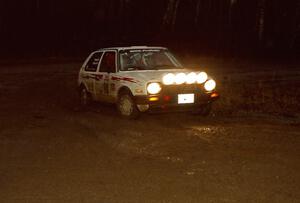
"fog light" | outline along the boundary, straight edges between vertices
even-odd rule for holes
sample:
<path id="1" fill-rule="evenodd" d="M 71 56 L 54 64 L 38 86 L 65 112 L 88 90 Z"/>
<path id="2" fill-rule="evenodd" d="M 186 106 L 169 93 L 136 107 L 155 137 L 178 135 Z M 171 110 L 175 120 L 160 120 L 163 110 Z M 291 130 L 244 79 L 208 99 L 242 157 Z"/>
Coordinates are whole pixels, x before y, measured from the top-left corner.
<path id="1" fill-rule="evenodd" d="M 153 102 L 154 101 L 158 101 L 160 99 L 157 97 L 151 97 L 150 96 L 149 101 Z"/>
<path id="2" fill-rule="evenodd" d="M 213 93 L 212 95 L 211 93 L 211 98 L 215 98 L 219 97 L 219 94 L 217 93 Z"/>

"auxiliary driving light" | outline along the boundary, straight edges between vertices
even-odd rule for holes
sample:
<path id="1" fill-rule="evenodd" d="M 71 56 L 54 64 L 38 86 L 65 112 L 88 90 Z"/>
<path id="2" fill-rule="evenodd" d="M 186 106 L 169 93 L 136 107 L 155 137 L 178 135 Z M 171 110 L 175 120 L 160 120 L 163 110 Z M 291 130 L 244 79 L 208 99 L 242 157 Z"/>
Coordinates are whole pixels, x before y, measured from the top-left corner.
<path id="1" fill-rule="evenodd" d="M 192 84 L 196 82 L 197 80 L 197 74 L 193 72 L 189 73 L 186 77 L 186 83 L 188 84 Z"/>
<path id="2" fill-rule="evenodd" d="M 186 82 L 186 76 L 187 78 L 186 74 L 182 73 L 180 73 L 176 75 L 175 78 L 175 83 L 179 85 L 182 84 Z"/>
<path id="3" fill-rule="evenodd" d="M 211 79 L 207 81 L 204 86 L 205 90 L 210 91 L 214 90 L 216 86 L 216 82 L 212 79 Z"/>
<path id="4" fill-rule="evenodd" d="M 158 101 L 160 99 L 157 97 L 151 97 L 150 96 L 149 101 L 154 102 L 154 101 Z"/>
<path id="5" fill-rule="evenodd" d="M 150 83 L 149 85 L 148 83 L 147 89 L 148 93 L 153 94 L 157 94 L 161 91 L 161 87 L 159 83 Z"/>
<path id="6" fill-rule="evenodd" d="M 171 73 L 168 74 L 163 77 L 163 84 L 168 85 L 170 85 L 174 83 L 175 81 L 175 75 Z"/>
<path id="7" fill-rule="evenodd" d="M 206 72 L 202 72 L 198 74 L 197 77 L 197 83 L 201 84 L 205 82 L 207 80 L 208 76 Z"/>

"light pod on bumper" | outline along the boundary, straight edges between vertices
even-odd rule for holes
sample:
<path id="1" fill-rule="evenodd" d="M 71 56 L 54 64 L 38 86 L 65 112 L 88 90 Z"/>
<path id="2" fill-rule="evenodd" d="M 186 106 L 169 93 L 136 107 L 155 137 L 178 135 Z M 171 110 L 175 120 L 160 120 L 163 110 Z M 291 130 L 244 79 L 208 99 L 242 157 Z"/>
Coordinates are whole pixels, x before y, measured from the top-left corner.
<path id="1" fill-rule="evenodd" d="M 186 83 L 188 84 L 192 84 L 196 82 L 197 80 L 197 74 L 193 72 L 189 73 L 186 77 Z"/>
<path id="2" fill-rule="evenodd" d="M 184 73 L 180 73 L 176 75 L 175 78 L 175 83 L 179 85 L 182 84 L 186 82 L 186 74 Z"/>
<path id="3" fill-rule="evenodd" d="M 148 93 L 153 94 L 157 94 L 161 91 L 161 87 L 159 83 L 150 83 L 149 85 L 148 83 L 147 89 Z"/>
<path id="4" fill-rule="evenodd" d="M 171 85 L 175 84 L 180 85 L 185 83 L 188 84 L 193 84 L 195 83 L 202 84 L 206 82 L 208 78 L 208 74 L 207 76 L 206 72 L 202 72 L 198 73 L 198 74 L 194 72 L 189 72 L 191 73 L 179 73 L 177 74 L 169 73 L 162 78 L 162 81 L 164 85 Z"/>
<path id="5" fill-rule="evenodd" d="M 163 84 L 167 85 L 171 85 L 175 83 L 175 75 L 171 73 L 168 74 L 163 77 Z"/>
<path id="6" fill-rule="evenodd" d="M 197 83 L 201 84 L 205 82 L 208 78 L 208 76 L 206 72 L 200 72 L 197 76 Z"/>
<path id="7" fill-rule="evenodd" d="M 216 87 L 216 82 L 212 79 L 211 79 L 207 81 L 204 86 L 205 90 L 210 91 L 214 90 Z"/>

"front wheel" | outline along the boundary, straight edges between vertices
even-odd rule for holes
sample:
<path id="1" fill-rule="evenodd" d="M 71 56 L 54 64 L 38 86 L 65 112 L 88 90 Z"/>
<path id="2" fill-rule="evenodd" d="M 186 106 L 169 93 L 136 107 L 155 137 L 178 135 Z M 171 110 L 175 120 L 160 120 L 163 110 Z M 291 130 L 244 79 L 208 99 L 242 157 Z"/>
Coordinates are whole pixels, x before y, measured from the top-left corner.
<path id="1" fill-rule="evenodd" d="M 119 112 L 122 117 L 130 119 L 136 119 L 139 115 L 139 110 L 138 110 L 133 98 L 130 94 L 126 93 L 124 93 L 120 95 L 117 103 L 117 107 Z"/>

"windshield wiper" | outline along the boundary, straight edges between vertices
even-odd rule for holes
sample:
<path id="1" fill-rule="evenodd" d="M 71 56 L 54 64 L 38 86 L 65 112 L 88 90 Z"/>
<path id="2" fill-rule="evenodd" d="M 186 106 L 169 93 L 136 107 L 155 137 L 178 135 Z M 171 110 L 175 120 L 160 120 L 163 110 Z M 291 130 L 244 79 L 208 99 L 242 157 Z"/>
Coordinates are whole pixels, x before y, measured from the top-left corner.
<path id="1" fill-rule="evenodd" d="M 122 69 L 125 70 L 130 70 L 128 71 L 133 70 L 157 70 L 157 68 L 152 66 L 143 66 L 133 65 L 130 65 L 126 66 Z"/>
<path id="2" fill-rule="evenodd" d="M 164 64 L 153 66 L 158 69 L 161 68 L 165 68 L 163 67 L 167 68 L 171 68 L 176 67 L 175 65 Z"/>
<path id="3" fill-rule="evenodd" d="M 145 69 L 141 66 L 135 65 L 130 65 L 123 67 L 123 70 L 127 70 L 125 71 L 130 70 L 141 70 Z"/>

